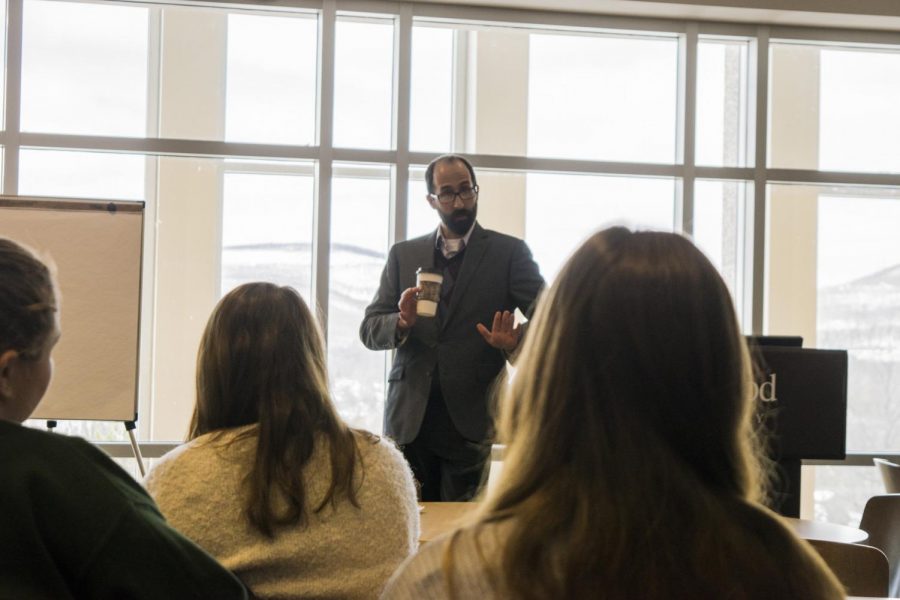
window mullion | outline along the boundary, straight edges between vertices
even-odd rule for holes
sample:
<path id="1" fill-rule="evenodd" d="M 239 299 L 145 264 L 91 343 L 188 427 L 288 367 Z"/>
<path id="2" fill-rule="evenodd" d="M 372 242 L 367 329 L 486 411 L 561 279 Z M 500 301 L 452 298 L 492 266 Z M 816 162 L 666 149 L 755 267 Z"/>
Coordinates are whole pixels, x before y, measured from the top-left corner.
<path id="1" fill-rule="evenodd" d="M 24 0 L 8 0 L 7 7 L 6 66 L 4 159 L 3 170 L 3 194 L 14 195 L 18 193 L 18 175 L 20 144 L 19 136 L 20 128 L 21 102 L 22 58 Z"/>
<path id="2" fill-rule="evenodd" d="M 400 9 L 399 17 L 395 21 L 394 76 L 394 128 L 396 156 L 396 164 L 394 178 L 394 190 L 391 196 L 394 204 L 391 209 L 389 244 L 405 239 L 407 228 L 407 215 L 410 159 L 409 152 L 411 78 L 412 42 L 412 6 L 404 3 Z"/>
<path id="3" fill-rule="evenodd" d="M 753 147 L 754 151 L 754 195 L 752 219 L 747 219 L 751 223 L 752 231 L 747 237 L 751 244 L 752 266 L 748 271 L 752 279 L 750 285 L 751 329 L 754 334 L 761 334 L 764 330 L 766 233 L 767 162 L 769 51 L 769 27 L 762 26 L 757 29 L 755 44 L 755 68 L 751 71 L 756 74 L 752 83 L 755 87 L 755 109 L 753 113 L 755 121 Z"/>
<path id="4" fill-rule="evenodd" d="M 313 294 L 323 333 L 327 341 L 328 329 L 327 323 L 328 315 L 330 246 L 333 157 L 333 130 L 336 28 L 336 0 L 324 0 L 319 22 L 319 80 L 317 121 L 318 131 L 319 153 L 314 201 L 313 262 Z"/>
<path id="5" fill-rule="evenodd" d="M 678 79 L 679 93 L 679 123 L 676 147 L 681 148 L 682 176 L 682 184 L 680 202 L 676 202 L 676 230 L 678 226 L 687 235 L 693 235 L 693 226 L 695 175 L 697 68 L 698 44 L 698 24 L 689 22 L 685 35 L 681 37 L 679 56 L 679 75 Z"/>

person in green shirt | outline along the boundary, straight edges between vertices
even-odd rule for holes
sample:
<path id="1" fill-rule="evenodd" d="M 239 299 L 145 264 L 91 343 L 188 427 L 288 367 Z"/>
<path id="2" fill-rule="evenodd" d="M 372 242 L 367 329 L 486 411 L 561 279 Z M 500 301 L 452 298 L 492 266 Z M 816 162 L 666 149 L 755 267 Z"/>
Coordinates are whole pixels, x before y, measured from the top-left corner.
<path id="1" fill-rule="evenodd" d="M 0 468 L 0 598 L 92 598 L 190 598 L 247 599 L 247 593 L 242 583 L 200 548 L 167 525 L 152 499 L 131 476 L 95 447 L 81 439 L 36 430 L 20 425 L 37 407 L 51 380 L 53 367 L 51 352 L 60 335 L 53 279 L 48 270 L 34 255 L 11 240 L 0 239 Z"/>

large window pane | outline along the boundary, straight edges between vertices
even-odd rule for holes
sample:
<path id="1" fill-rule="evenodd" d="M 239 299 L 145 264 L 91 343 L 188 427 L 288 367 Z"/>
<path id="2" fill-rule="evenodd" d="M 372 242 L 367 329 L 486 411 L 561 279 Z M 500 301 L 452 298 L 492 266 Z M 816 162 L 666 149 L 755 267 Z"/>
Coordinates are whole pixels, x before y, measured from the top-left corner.
<path id="1" fill-rule="evenodd" d="M 635 36 L 584 33 L 572 34 L 536 27 L 515 27 L 503 25 L 435 24 L 418 20 L 413 39 L 413 58 L 411 148 L 415 150 L 457 150 L 473 153 L 564 158 L 671 163 L 675 160 L 678 43 L 675 36 Z"/>
<path id="2" fill-rule="evenodd" d="M 143 200 L 145 196 L 145 172 L 146 158 L 140 155 L 77 151 L 25 149 L 19 153 L 19 194 L 27 195 L 130 200 Z"/>
<path id="3" fill-rule="evenodd" d="M 21 129 L 25 131 L 77 134 L 142 137 L 146 134 L 147 122 L 148 9 L 144 7 L 37 0 L 27 0 L 24 5 L 22 77 Z"/>
<path id="4" fill-rule="evenodd" d="M 312 145 L 315 141 L 317 50 L 317 21 L 315 17 L 259 16 L 232 13 L 228 18 L 228 46 L 226 102 L 226 138 L 230 141 L 303 145 Z"/>
<path id="5" fill-rule="evenodd" d="M 817 327 L 819 344 L 823 347 L 844 348 L 850 350 L 847 450 L 863 451 L 900 450 L 900 439 L 897 435 L 900 420 L 900 349 L 900 238 L 897 234 L 897 226 L 900 222 L 900 196 L 897 191 L 890 195 L 869 197 L 854 195 L 851 190 L 836 190 L 829 193 L 823 190 L 819 195 L 818 208 L 817 278 L 818 296 Z"/>
<path id="6" fill-rule="evenodd" d="M 853 50 L 827 49 L 821 51 L 820 116 L 820 168 L 826 170 L 879 171 L 900 172 L 900 149 L 896 143 L 900 132 L 900 115 L 896 109 L 900 100 L 900 51 L 874 52 L 870 50 Z"/>
<path id="7" fill-rule="evenodd" d="M 551 280 L 572 251 L 588 236 L 599 229 L 614 225 L 624 225 L 634 228 L 673 231 L 676 181 L 669 179 L 616 177 L 585 175 L 528 174 L 527 181 L 526 239 L 531 248 L 545 278 Z"/>
<path id="8" fill-rule="evenodd" d="M 748 52 L 749 42 L 714 39 L 703 39 L 698 46 L 697 97 L 696 162 L 703 165 L 722 166 L 745 166 L 747 162 L 747 96 Z"/>
<path id="9" fill-rule="evenodd" d="M 452 117 L 453 101 L 456 90 L 453 74 L 454 58 L 454 31 L 449 28 L 422 24 L 413 28 L 411 90 L 410 148 L 415 151 L 432 151 L 447 152 L 451 149 L 452 129 L 454 121 Z"/>
<path id="10" fill-rule="evenodd" d="M 899 450 L 897 431 L 900 426 L 900 405 L 895 401 L 900 394 L 900 320 L 897 309 L 900 304 L 900 244 L 896 232 L 900 217 L 900 190 L 887 188 L 831 187 L 772 185 L 769 190 L 768 215 L 769 256 L 767 262 L 767 328 L 771 334 L 803 334 L 805 346 L 848 350 L 849 360 L 847 415 L 847 452 L 873 452 Z"/>
<path id="11" fill-rule="evenodd" d="M 334 126 L 334 142 L 335 146 L 377 149 L 385 149 L 392 146 L 393 49 L 394 43 L 393 21 L 387 20 L 338 18 L 336 34 Z"/>
<path id="12" fill-rule="evenodd" d="M 604 160 L 672 163 L 675 159 L 677 57 L 678 47 L 675 38 L 534 34 L 530 36 L 528 98 L 528 155 L 534 156 Z"/>
<path id="13" fill-rule="evenodd" d="M 376 433 L 381 433 L 385 387 L 385 353 L 368 350 L 360 342 L 358 332 L 365 308 L 371 301 L 378 287 L 382 268 L 386 259 L 388 243 L 388 211 L 391 184 L 389 168 L 357 165 L 336 165 L 332 186 L 331 241 L 328 336 L 329 369 L 335 399 L 341 414 L 352 426 L 365 428 Z"/>
<path id="14" fill-rule="evenodd" d="M 311 307 L 311 277 L 314 179 L 311 166 L 296 165 L 297 174 L 266 173 L 261 169 L 242 172 L 240 164 L 231 165 L 224 177 L 222 243 L 222 275 L 221 290 L 223 294 L 239 284 L 254 281 L 265 281 L 295 287 Z"/>
<path id="15" fill-rule="evenodd" d="M 885 493 L 884 488 L 876 467 L 818 466 L 814 468 L 815 485 L 814 494 L 814 519 L 858 528 L 865 502 L 872 496 Z M 807 471 L 808 467 L 804 467 L 804 477 Z"/>
<path id="16" fill-rule="evenodd" d="M 900 134 L 900 115 L 896 110 L 900 97 L 900 53 L 895 49 L 859 48 L 788 43 L 772 44 L 771 55 L 771 76 L 770 165 L 778 167 L 870 172 L 900 172 L 900 149 L 895 142 Z"/>

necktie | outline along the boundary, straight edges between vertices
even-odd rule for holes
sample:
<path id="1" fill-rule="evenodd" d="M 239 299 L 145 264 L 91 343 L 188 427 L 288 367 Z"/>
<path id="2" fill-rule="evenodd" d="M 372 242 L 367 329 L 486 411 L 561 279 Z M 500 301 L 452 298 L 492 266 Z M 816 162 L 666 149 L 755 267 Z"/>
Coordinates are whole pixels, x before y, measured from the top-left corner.
<path id="1" fill-rule="evenodd" d="M 443 239 L 442 252 L 447 260 L 458 254 L 465 248 L 465 240 L 461 238 L 457 239 Z"/>

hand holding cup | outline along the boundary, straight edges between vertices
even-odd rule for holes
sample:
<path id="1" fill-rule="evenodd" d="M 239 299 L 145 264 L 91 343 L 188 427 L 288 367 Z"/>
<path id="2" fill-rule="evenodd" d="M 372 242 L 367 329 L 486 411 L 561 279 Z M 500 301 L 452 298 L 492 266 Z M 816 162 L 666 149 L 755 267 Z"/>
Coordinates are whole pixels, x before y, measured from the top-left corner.
<path id="1" fill-rule="evenodd" d="M 443 275 L 440 269 L 422 267 L 417 270 L 417 285 L 418 289 L 416 311 L 416 315 L 424 317 L 433 317 L 436 315 L 438 306 L 440 301 L 441 286 L 443 279 Z"/>
<path id="2" fill-rule="evenodd" d="M 421 290 L 417 287 L 411 287 L 403 291 L 398 304 L 399 316 L 397 327 L 400 332 L 405 332 L 412 328 L 416 320 L 417 293 Z"/>

